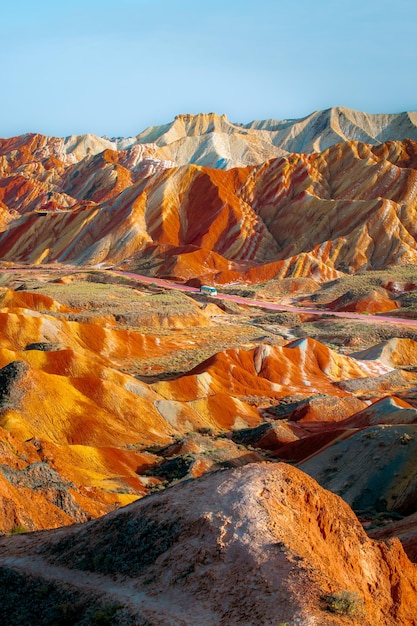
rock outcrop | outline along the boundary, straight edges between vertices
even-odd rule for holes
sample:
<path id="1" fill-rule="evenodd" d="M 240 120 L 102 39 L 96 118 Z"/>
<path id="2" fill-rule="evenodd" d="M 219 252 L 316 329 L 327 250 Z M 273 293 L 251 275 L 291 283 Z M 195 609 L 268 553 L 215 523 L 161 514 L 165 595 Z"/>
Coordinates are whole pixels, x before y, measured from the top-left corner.
<path id="1" fill-rule="evenodd" d="M 97 574 L 101 575 L 102 591 L 109 600 L 120 600 L 121 589 L 137 590 L 117 608 L 126 609 L 141 605 L 140 615 L 153 624 L 179 623 L 184 624 L 260 624 L 267 626 L 283 622 L 328 626 L 349 623 L 356 626 L 416 625 L 417 567 L 408 560 L 398 540 L 382 543 L 370 540 L 349 508 L 340 498 L 320 488 L 316 482 L 298 470 L 285 464 L 253 464 L 238 469 L 215 473 L 151 496 L 96 521 L 72 528 L 1 542 L 0 566 L 23 573 L 26 565 L 28 574 L 36 576 L 40 583 L 55 573 L 54 585 L 71 586 L 88 595 L 98 583 Z M 29 600 L 41 615 L 46 602 L 35 592 Z M 8 585 L 2 584 L 2 594 L 8 594 Z M 115 581 L 111 591 L 107 581 Z M 116 612 L 112 623 L 118 624 Z"/>
<path id="2" fill-rule="evenodd" d="M 31 606 L 17 607 L 15 589 L 25 589 L 42 623 L 71 623 L 70 606 L 86 624 L 101 601 L 106 620 L 123 626 L 156 624 L 298 624 L 309 626 L 395 626 L 417 626 L 417 571 L 393 535 L 397 532 L 410 559 L 417 559 L 417 344 L 414 337 L 415 307 L 417 148 L 416 114 L 372 115 L 332 108 L 298 120 L 233 123 L 216 114 L 178 116 L 171 124 L 150 128 L 133 138 L 68 137 L 64 139 L 30 135 L 0 140 L 0 325 L 0 535 L 61 527 L 57 532 L 0 538 L 0 622 L 31 622 Z M 197 289 L 201 284 L 230 286 L 210 301 Z M 283 310 L 269 315 L 262 312 L 268 300 L 280 300 Z M 183 283 L 175 294 L 159 277 Z M 407 266 L 385 274 L 366 270 Z M 385 542 L 371 541 L 363 528 Z"/>

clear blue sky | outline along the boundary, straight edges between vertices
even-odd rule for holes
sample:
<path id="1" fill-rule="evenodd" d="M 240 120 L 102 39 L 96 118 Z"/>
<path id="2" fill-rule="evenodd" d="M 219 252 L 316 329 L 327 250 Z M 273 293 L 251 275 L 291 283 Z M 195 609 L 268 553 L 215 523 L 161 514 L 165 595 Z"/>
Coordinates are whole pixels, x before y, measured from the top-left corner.
<path id="1" fill-rule="evenodd" d="M 417 1 L 413 0 L 168 0 L 3 0 L 1 12 L 1 43 L 2 51 L 0 107 L 0 137 L 32 132 L 61 136 L 91 132 L 101 135 L 118 136 L 136 135 L 147 126 L 169 122 L 177 113 L 225 112 L 231 121 L 240 122 L 269 118 L 281 119 L 302 117 L 317 109 L 342 106 L 375 113 L 417 110 Z"/>

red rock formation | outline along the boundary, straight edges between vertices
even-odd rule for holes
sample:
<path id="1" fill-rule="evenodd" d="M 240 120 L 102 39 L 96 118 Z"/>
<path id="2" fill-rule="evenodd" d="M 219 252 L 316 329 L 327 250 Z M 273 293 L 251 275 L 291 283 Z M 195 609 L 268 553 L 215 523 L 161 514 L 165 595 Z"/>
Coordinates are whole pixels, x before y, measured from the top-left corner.
<path id="1" fill-rule="evenodd" d="M 161 159 L 151 175 L 146 167 L 139 164 L 157 149 L 143 146 L 138 153 L 138 143 L 120 151 L 124 143 L 90 138 L 79 142 L 30 135 L 0 142 L 1 159 L 0 198 L 4 232 L 0 239 L 0 259 L 36 263 L 51 261 L 83 263 L 116 263 L 131 259 L 131 265 L 139 268 L 152 258 L 152 274 L 184 280 L 199 279 L 208 282 L 260 282 L 275 277 L 312 277 L 318 280 L 332 280 L 341 272 L 386 267 L 393 264 L 416 262 L 414 206 L 414 190 L 416 186 L 415 145 L 411 140 L 389 142 L 383 147 L 353 141 L 337 144 L 320 153 L 287 155 L 256 165 L 223 171 L 199 166 L 169 167 Z M 373 305 L 376 310 L 386 310 L 396 305 L 389 299 L 373 295 L 371 300 L 353 305 L 356 311 Z M 203 130 L 195 121 L 185 120 L 186 134 Z"/>
<path id="2" fill-rule="evenodd" d="M 307 397 L 313 394 L 324 393 L 337 397 L 349 395 L 334 384 L 340 380 L 365 378 L 369 374 L 377 376 L 391 369 L 378 362 L 360 361 L 338 354 L 313 339 L 295 340 L 283 347 L 272 347 L 268 345 L 261 345 L 253 350 L 231 350 L 217 354 L 192 370 L 188 375 L 173 381 L 162 381 L 153 385 L 153 389 L 165 397 L 174 398 L 181 401 L 188 401 L 218 393 L 228 393 L 241 398 L 253 395 L 262 398 L 279 398 L 297 392 Z"/>
<path id="3" fill-rule="evenodd" d="M 385 293 L 381 290 L 372 290 L 366 295 L 359 297 L 352 296 L 349 292 L 327 305 L 327 308 L 337 311 L 355 312 L 372 314 L 392 311 L 398 308 L 399 304 L 390 298 L 386 292 Z"/>
<path id="4" fill-rule="evenodd" d="M 393 537 L 399 538 L 406 553 L 412 562 L 417 563 L 417 512 L 398 521 L 390 519 L 384 524 L 378 527 L 372 528 L 367 531 L 369 536 L 376 539 L 386 541 Z"/>

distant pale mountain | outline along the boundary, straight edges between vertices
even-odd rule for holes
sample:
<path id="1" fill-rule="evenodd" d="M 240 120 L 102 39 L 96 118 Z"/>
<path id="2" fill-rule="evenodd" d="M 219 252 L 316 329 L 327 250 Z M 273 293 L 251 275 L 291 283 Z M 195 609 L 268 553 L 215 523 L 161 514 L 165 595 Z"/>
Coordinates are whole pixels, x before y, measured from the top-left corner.
<path id="1" fill-rule="evenodd" d="M 259 132 L 263 131 L 271 137 L 271 143 L 279 148 L 292 153 L 301 153 L 320 152 L 341 141 L 359 141 L 376 145 L 391 140 L 402 140 L 408 138 L 417 140 L 417 112 L 407 112 L 396 114 L 369 114 L 341 107 L 337 107 L 315 112 L 304 118 L 284 121 L 268 120 L 261 122 L 256 121 L 246 125 L 245 128 Z"/>
<path id="2" fill-rule="evenodd" d="M 304 118 L 279 121 L 272 119 L 240 124 L 230 122 L 224 114 L 220 116 L 214 113 L 192 115 L 188 114 L 177 115 L 172 122 L 163 125 L 149 127 L 136 136 L 125 138 L 98 137 L 91 134 L 61 138 L 28 135 L 0 141 L 0 155 L 5 154 L 4 150 L 17 149 L 31 137 L 36 137 L 38 145 L 31 155 L 36 159 L 55 156 L 66 163 L 74 163 L 88 156 L 93 156 L 105 150 L 133 152 L 142 159 L 150 157 L 164 161 L 171 166 L 194 164 L 220 169 L 227 169 L 259 164 L 275 157 L 296 153 L 320 152 L 341 141 L 357 141 L 377 145 L 390 140 L 417 139 L 417 112 L 407 112 L 395 114 L 369 114 L 339 107 L 313 112 Z"/>
<path id="3" fill-rule="evenodd" d="M 238 124 L 230 122 L 225 115 L 219 116 L 213 113 L 194 115 L 178 115 L 173 122 L 164 125 L 147 128 L 134 139 L 114 139 L 116 147 L 130 145 L 130 141 L 155 144 L 164 151 L 165 157 L 179 165 L 191 163 L 223 169 L 253 165 L 284 154 L 320 152 L 341 141 L 354 140 L 376 145 L 390 140 L 417 139 L 417 113 L 381 114 L 370 114 L 339 107 L 312 113 L 305 118 L 280 121 L 272 119 L 252 122 L 248 124 Z"/>

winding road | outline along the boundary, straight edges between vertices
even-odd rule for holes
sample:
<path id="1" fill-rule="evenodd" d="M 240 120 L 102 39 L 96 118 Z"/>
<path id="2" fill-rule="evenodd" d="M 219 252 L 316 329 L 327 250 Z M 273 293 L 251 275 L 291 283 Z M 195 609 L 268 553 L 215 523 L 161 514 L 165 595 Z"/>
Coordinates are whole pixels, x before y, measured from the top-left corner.
<path id="1" fill-rule="evenodd" d="M 320 316 L 324 315 L 341 318 L 359 320 L 366 323 L 388 324 L 392 324 L 417 328 L 417 319 L 411 319 L 394 317 L 386 315 L 378 315 L 348 312 L 340 312 L 323 309 L 304 308 L 288 305 L 280 304 L 263 300 L 257 300 L 235 295 L 218 292 L 216 296 L 205 296 L 210 299 L 214 297 L 223 300 L 270 310 L 284 312 L 291 312 L 299 314 L 306 314 Z M 156 278 L 152 278 L 138 274 L 115 270 L 111 270 L 113 274 L 129 277 L 146 284 L 155 284 L 164 288 L 188 292 L 196 293 L 200 292 L 199 288 L 192 287 Z"/>
<path id="2" fill-rule="evenodd" d="M 276 303 L 263 300 L 257 300 L 235 295 L 222 293 L 218 291 L 216 296 L 205 295 L 209 299 L 217 299 L 274 311 L 284 312 L 288 312 L 318 316 L 329 316 L 347 319 L 358 320 L 365 323 L 388 324 L 417 328 L 417 319 L 412 319 L 396 317 L 387 315 L 379 315 L 349 312 L 332 311 L 328 309 L 321 309 L 307 308 L 281 304 Z M 201 293 L 199 288 L 177 283 L 162 279 L 114 269 L 110 266 L 105 268 L 77 268 L 77 271 L 99 269 L 101 269 L 113 274 L 130 278 L 145 284 L 153 284 L 168 289 L 192 293 Z M 40 271 L 40 270 L 53 273 L 63 269 L 51 268 L 42 266 L 37 269 L 31 268 L 8 268 L 4 271 L 10 273 L 35 273 Z"/>

